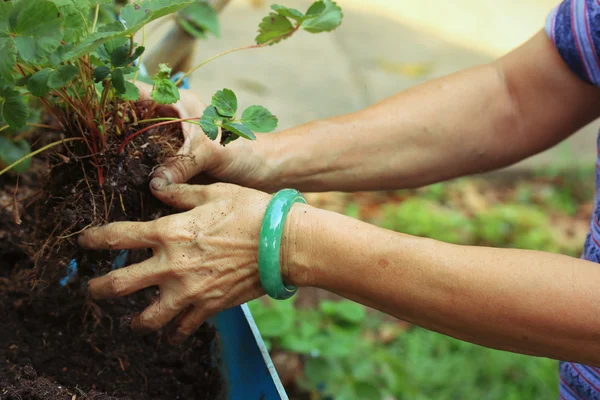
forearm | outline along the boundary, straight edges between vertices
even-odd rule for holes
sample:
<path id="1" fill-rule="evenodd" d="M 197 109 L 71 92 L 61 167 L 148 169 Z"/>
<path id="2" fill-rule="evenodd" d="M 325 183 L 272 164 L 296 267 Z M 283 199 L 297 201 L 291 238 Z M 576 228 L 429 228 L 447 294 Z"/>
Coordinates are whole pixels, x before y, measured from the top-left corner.
<path id="1" fill-rule="evenodd" d="M 337 190 L 348 191 L 390 189 L 415 187 L 460 176 L 492 170 L 509 165 L 554 145 L 595 117 L 599 104 L 596 89 L 582 83 L 568 69 L 547 37 L 542 32 L 519 49 L 494 63 L 469 69 L 410 89 L 359 112 L 311 123 L 269 136 L 261 136 L 257 145 L 265 160 L 261 180 L 254 185 L 272 190 L 290 186 L 305 191 L 322 191 Z"/>
<path id="2" fill-rule="evenodd" d="M 387 231 L 344 216 L 304 206 L 295 206 L 286 227 L 285 264 L 284 274 L 291 283 L 300 286 L 316 286 L 339 294 L 423 327 L 487 347 L 595 365 L 600 365 L 600 303 L 594 301 L 600 274 L 597 264 L 564 256 L 524 250 L 500 249 L 452 245 Z"/>

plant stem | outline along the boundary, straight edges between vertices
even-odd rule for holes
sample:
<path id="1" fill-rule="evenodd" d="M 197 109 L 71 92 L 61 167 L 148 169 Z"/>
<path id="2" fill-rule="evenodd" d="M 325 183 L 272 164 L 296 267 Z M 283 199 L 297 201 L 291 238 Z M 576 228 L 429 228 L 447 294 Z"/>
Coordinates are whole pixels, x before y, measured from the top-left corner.
<path id="1" fill-rule="evenodd" d="M 134 48 L 134 36 L 133 34 L 129 37 L 130 41 L 129 46 L 130 47 L 129 52 L 129 56 L 130 58 L 133 54 Z"/>
<path id="2" fill-rule="evenodd" d="M 39 154 L 51 148 L 68 142 L 75 141 L 82 141 L 84 138 L 79 138 L 71 138 L 63 139 L 59 141 L 51 143 L 41 148 L 26 155 L 0 171 L 0 176 L 26 160 Z"/>
<path id="3" fill-rule="evenodd" d="M 166 117 L 160 117 L 162 118 L 158 118 L 146 119 L 137 121 L 137 124 L 166 121 L 173 121 L 186 122 L 199 125 L 200 124 L 192 120 L 187 120 L 187 117 L 184 121 L 178 118 Z M 200 117 L 196 117 L 192 119 L 200 119 Z"/>
<path id="4" fill-rule="evenodd" d="M 298 31 L 301 25 L 299 23 L 292 31 L 286 34 L 276 38 L 274 38 L 264 43 L 260 44 L 244 46 L 228 50 L 218 54 L 210 58 L 203 61 L 195 66 L 187 72 L 179 79 L 175 83 L 176 86 L 179 86 L 184 79 L 199 68 L 216 59 L 231 53 L 243 50 L 254 49 L 265 47 L 273 43 L 273 42 L 282 40 L 291 37 L 294 33 Z"/>
<path id="5" fill-rule="evenodd" d="M 94 18 L 93 22 L 92 29 L 91 33 L 94 33 L 96 28 L 97 23 L 99 14 L 99 9 L 100 3 L 97 3 L 95 9 Z"/>
<path id="6" fill-rule="evenodd" d="M 214 60 L 221 57 L 231 53 L 239 51 L 264 47 L 267 43 L 259 45 L 250 45 L 228 50 L 211 57 L 203 61 L 195 66 L 187 72 L 175 82 L 175 86 L 179 86 L 184 79 L 201 67 Z"/>
<path id="7" fill-rule="evenodd" d="M 49 129 L 55 131 L 61 131 L 61 129 L 59 128 L 48 125 L 43 124 L 27 123 L 27 126 L 40 128 Z M 26 138 L 31 132 L 32 131 L 27 131 L 13 137 L 12 141 L 18 141 Z M 5 127 L 0 128 L 0 132 L 1 131 L 7 128 L 7 126 L 3 126 Z"/>
<path id="8" fill-rule="evenodd" d="M 132 83 L 136 83 L 139 71 L 139 68 L 141 68 L 144 54 L 142 52 L 142 54 L 138 60 L 138 69 L 135 71 Z M 142 27 L 142 46 L 145 46 L 145 27 L 146 26 Z"/>
<path id="9" fill-rule="evenodd" d="M 119 148 L 119 152 L 122 153 L 126 145 L 137 136 L 153 128 L 170 124 L 175 123 L 187 121 L 197 119 L 197 117 L 192 117 L 194 118 L 175 119 L 164 122 L 161 122 L 144 128 L 128 136 L 122 143 Z"/>
<path id="10" fill-rule="evenodd" d="M 112 80 L 109 80 L 103 90 L 101 98 L 100 105 L 101 109 L 104 109 L 107 96 L 109 91 L 110 91 L 111 85 Z"/>

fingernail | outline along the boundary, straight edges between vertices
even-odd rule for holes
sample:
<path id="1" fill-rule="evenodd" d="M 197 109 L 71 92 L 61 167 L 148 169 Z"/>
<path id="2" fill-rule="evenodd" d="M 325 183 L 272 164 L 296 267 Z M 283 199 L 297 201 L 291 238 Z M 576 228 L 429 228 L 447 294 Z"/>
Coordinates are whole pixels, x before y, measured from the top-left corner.
<path id="1" fill-rule="evenodd" d="M 151 180 L 150 185 L 152 188 L 153 189 L 157 191 L 161 191 L 164 190 L 168 183 L 166 180 L 167 179 L 157 177 Z"/>
<path id="2" fill-rule="evenodd" d="M 163 166 L 161 166 L 156 170 L 154 174 L 154 178 L 161 178 L 167 181 L 168 185 L 169 184 L 173 182 L 173 175 L 171 171 L 167 168 Z"/>

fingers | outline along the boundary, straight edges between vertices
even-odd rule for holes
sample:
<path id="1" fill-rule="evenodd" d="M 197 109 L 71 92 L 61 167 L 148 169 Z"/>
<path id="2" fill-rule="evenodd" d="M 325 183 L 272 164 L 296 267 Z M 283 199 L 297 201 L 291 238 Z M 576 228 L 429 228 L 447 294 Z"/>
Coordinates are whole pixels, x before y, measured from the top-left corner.
<path id="1" fill-rule="evenodd" d="M 167 295 L 163 296 L 161 293 L 161 296 L 141 313 L 133 318 L 131 324 L 131 329 L 141 332 L 150 332 L 159 330 L 165 326 L 178 315 L 182 308 L 175 306 L 175 302 L 170 299 Z"/>
<path id="2" fill-rule="evenodd" d="M 78 239 L 80 246 L 90 249 L 107 249 L 111 250 L 134 249 L 152 248 L 156 247 L 158 239 L 157 233 L 152 222 L 117 222 L 97 228 L 91 228 L 83 232 Z"/>
<path id="3" fill-rule="evenodd" d="M 156 169 L 153 176 L 163 178 L 172 183 L 184 183 L 188 181 L 200 172 L 203 168 L 202 155 L 197 153 L 197 151 L 209 151 L 199 145 L 198 132 L 195 132 L 195 127 L 190 124 L 183 124 L 184 144 L 179 150 L 176 157 L 171 158 L 162 166 Z"/>
<path id="4" fill-rule="evenodd" d="M 182 184 L 168 184 L 168 182 L 160 178 L 154 178 L 150 184 L 153 194 L 161 201 L 175 208 L 185 210 L 189 210 L 201 205 L 217 197 L 223 190 L 226 184 L 217 184 L 206 186 Z"/>
<path id="5" fill-rule="evenodd" d="M 103 276 L 90 280 L 88 284 L 88 290 L 91 296 L 97 300 L 107 299 L 126 296 L 148 287 L 157 285 L 160 281 L 161 277 L 159 276 L 157 267 L 152 258 L 141 263 L 132 265 L 121 269 L 115 270 Z"/>
<path id="6" fill-rule="evenodd" d="M 177 325 L 173 331 L 167 336 L 170 343 L 175 345 L 183 343 L 188 337 L 195 333 L 198 329 L 205 321 L 209 317 L 209 313 L 205 309 L 195 306 L 191 306 L 178 318 Z"/>

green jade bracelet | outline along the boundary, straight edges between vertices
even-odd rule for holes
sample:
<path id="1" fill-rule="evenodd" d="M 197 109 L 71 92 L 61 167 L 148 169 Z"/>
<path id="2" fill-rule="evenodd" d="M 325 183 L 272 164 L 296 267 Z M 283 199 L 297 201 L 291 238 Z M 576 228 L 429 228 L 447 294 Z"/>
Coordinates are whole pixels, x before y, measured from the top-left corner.
<path id="1" fill-rule="evenodd" d="M 280 266 L 281 246 L 281 241 L 286 219 L 290 210 L 295 203 L 307 204 L 305 198 L 297 191 L 293 189 L 283 189 L 275 194 L 271 200 L 266 210 L 261 229 L 260 234 L 258 254 L 258 265 L 261 284 L 268 295 L 272 298 L 282 300 L 292 297 L 297 291 L 297 287 L 284 285 L 282 278 Z"/>

